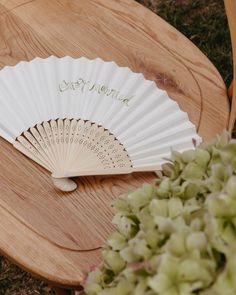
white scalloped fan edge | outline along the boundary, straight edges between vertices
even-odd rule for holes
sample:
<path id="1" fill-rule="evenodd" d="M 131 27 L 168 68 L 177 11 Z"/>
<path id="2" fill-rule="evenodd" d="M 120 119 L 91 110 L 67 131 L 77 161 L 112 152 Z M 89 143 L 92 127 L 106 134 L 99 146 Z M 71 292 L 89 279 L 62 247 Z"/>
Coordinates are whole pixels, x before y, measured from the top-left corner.
<path id="1" fill-rule="evenodd" d="M 190 121 L 187 114 L 181 110 L 176 102 L 169 98 L 168 94 L 156 86 L 155 82 L 148 80 L 140 73 L 134 73 L 127 67 L 119 67 L 114 61 L 104 61 L 99 58 L 91 60 L 84 57 L 76 59 L 67 56 L 62 58 L 51 56 L 45 59 L 36 58 L 29 62 L 23 61 L 14 66 L 6 66 L 0 72 L 0 135 L 13 144 L 19 136 L 30 128 L 51 120 L 58 123 L 57 119 L 72 119 L 88 121 L 102 127 L 110 132 L 127 153 L 132 165 L 128 172 L 139 170 L 154 170 L 163 163 L 163 159 L 169 156 L 170 150 L 182 151 L 193 147 L 193 139 L 198 143 L 202 139 L 197 135 L 195 127 Z M 88 165 L 89 174 L 96 174 L 96 166 Z M 82 91 L 83 84 L 78 84 L 78 79 L 83 79 L 84 87 Z M 52 172 L 52 168 L 41 165 Z M 87 170 L 83 168 L 83 174 Z M 102 91 L 101 85 L 105 86 Z"/>

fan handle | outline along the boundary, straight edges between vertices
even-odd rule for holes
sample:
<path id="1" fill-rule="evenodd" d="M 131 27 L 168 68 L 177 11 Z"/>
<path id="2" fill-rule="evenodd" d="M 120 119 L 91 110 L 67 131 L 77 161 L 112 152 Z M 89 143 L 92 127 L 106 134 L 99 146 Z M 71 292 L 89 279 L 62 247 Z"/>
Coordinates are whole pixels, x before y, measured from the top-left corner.
<path id="1" fill-rule="evenodd" d="M 69 178 L 57 178 L 51 177 L 52 179 L 52 181 L 55 187 L 60 190 L 66 192 L 70 192 L 74 191 L 77 187 L 77 183 L 71 179 Z"/>

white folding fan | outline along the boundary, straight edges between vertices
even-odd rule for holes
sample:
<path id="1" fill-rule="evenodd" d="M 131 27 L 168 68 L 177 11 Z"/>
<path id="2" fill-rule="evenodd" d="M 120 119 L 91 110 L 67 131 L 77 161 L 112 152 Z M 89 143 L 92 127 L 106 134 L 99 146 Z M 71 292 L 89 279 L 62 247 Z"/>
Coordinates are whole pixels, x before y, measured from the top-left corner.
<path id="1" fill-rule="evenodd" d="M 160 168 L 164 158 L 169 156 L 170 149 L 182 151 L 193 147 L 193 137 L 197 142 L 201 139 L 196 133 L 195 127 L 189 120 L 187 114 L 181 111 L 177 103 L 169 98 L 166 92 L 157 88 L 156 83 L 144 79 L 144 75 L 135 73 L 126 67 L 119 67 L 113 62 L 105 62 L 98 58 L 93 60 L 85 58 L 74 59 L 70 57 L 58 58 L 52 56 L 45 59 L 37 58 L 29 62 L 21 62 L 13 67 L 6 67 L 0 71 L 0 135 L 13 144 L 15 148 L 51 172 L 55 185 L 63 190 L 71 190 L 77 187 L 68 177 L 87 175 L 118 174 L 129 173 L 137 171 L 154 171 Z M 63 182 L 57 180 L 63 178 Z"/>

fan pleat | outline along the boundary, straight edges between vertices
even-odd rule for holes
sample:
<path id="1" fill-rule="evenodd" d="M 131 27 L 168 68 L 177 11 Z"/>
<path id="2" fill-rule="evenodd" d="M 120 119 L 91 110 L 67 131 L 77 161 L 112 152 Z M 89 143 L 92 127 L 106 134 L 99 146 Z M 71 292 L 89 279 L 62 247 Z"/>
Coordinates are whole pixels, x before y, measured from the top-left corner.
<path id="1" fill-rule="evenodd" d="M 114 130 L 115 129 L 111 126 L 115 126 L 117 121 L 119 125 L 120 124 L 122 123 L 121 117 L 127 112 L 127 108 L 124 103 L 123 103 L 117 99 L 114 99 L 111 94 L 111 98 L 109 95 L 108 98 L 110 106 L 108 107 L 104 117 L 101 118 L 101 125 L 106 126 L 106 128 L 110 130 Z M 114 92 L 114 91 L 118 91 L 120 92 L 118 93 L 123 93 L 121 89 L 123 89 L 123 85 L 126 83 L 129 78 L 130 74 L 130 70 L 127 68 L 117 68 L 117 66 L 116 65 L 116 69 L 112 79 L 110 80 L 109 85 L 110 92 L 113 91 L 114 96 L 119 92 Z"/>
<path id="2" fill-rule="evenodd" d="M 164 157 L 168 157 L 168 156 L 172 150 L 183 151 L 192 148 L 192 138 L 188 137 L 184 138 L 179 139 L 181 140 L 176 140 L 171 143 L 171 145 L 167 145 L 166 143 L 162 144 L 157 148 L 151 149 L 147 152 L 142 152 L 144 153 L 137 155 L 139 156 L 132 156 L 131 159 L 135 167 L 139 166 L 140 164 L 151 165 L 157 161 L 160 161 L 160 159 L 163 159 L 163 163 L 165 161 Z M 162 156 L 165 155 L 167 156 Z"/>
<path id="3" fill-rule="evenodd" d="M 11 143 L 13 143 L 15 139 L 14 136 L 14 129 L 12 130 L 7 129 L 7 127 L 1 124 L 3 123 L 0 123 L 0 124 L 0 133 L 3 138 Z"/>
<path id="4" fill-rule="evenodd" d="M 34 96 L 36 95 L 35 90 L 32 86 L 30 74 L 28 72 L 28 68 L 24 66 L 24 62 L 22 62 L 17 65 L 15 69 L 11 69 L 14 73 L 15 71 L 17 85 L 17 89 L 15 89 L 15 92 L 18 93 L 18 99 L 23 107 L 30 117 L 31 121 L 33 117 L 34 118 L 32 123 L 36 123 L 41 122 L 41 117 L 39 105 L 37 106 L 34 100 Z M 25 82 L 28 81 L 28 83 Z M 23 113 L 22 116 L 23 118 Z M 28 118 L 27 121 L 29 120 Z"/>
<path id="5" fill-rule="evenodd" d="M 109 112 L 111 105 L 111 98 L 107 96 L 105 91 L 99 91 L 101 92 L 98 98 L 99 99 L 94 99 L 91 101 L 89 117 L 90 120 L 97 123 L 102 125 L 102 121 L 105 115 Z M 108 67 L 104 63 L 102 60 L 99 60 L 99 72 L 97 78 L 94 78 L 93 82 L 93 84 L 96 80 L 98 84 L 99 85 L 105 89 L 106 86 L 108 90 L 109 88 L 110 81 L 112 81 L 114 76 L 115 70 L 115 65 L 114 63 L 110 63 Z M 93 102 L 94 100 L 94 106 L 92 106 Z"/>
<path id="6" fill-rule="evenodd" d="M 50 114 L 50 116 L 48 116 L 47 120 L 53 119 L 57 119 L 59 117 L 60 101 L 58 100 L 59 90 L 57 75 L 56 64 L 56 60 L 58 60 L 54 57 L 50 57 L 42 63 L 43 69 L 43 84 L 40 86 L 44 88 L 44 92 L 49 103 L 48 111 Z"/>
<path id="7" fill-rule="evenodd" d="M 133 134 L 129 136 L 130 135 L 126 135 L 126 138 L 123 139 L 124 145 L 125 145 L 127 150 L 130 152 L 130 149 L 137 144 L 138 145 L 143 143 L 144 142 L 149 141 L 154 142 L 156 136 L 162 132 L 166 132 L 174 126 L 178 126 L 182 124 L 182 123 L 187 121 L 184 120 L 186 116 L 185 113 L 181 112 L 176 112 L 172 114 L 170 112 L 166 117 L 159 121 L 158 120 L 152 125 L 148 127 L 141 129 L 137 132 L 133 132 Z"/>
<path id="8" fill-rule="evenodd" d="M 170 129 L 164 129 L 158 133 L 154 135 L 139 141 L 134 144 L 130 143 L 129 154 L 132 155 L 138 152 L 141 152 L 150 148 L 151 147 L 153 147 L 157 146 L 160 142 L 161 140 L 169 138 L 167 139 L 171 142 L 175 137 L 190 136 L 192 136 L 194 131 L 194 127 L 190 124 L 187 123 L 189 122 L 184 122 L 183 124 L 176 127 L 175 125 L 171 126 Z"/>
<path id="9" fill-rule="evenodd" d="M 107 124 L 109 129 L 112 130 L 117 137 L 119 136 L 119 130 L 126 130 L 127 126 L 123 127 L 123 125 L 127 125 L 127 121 L 132 119 L 135 114 L 136 108 L 140 107 L 137 101 L 136 94 L 140 95 L 140 91 L 139 94 L 138 92 L 140 85 L 143 80 L 143 76 L 140 74 L 135 74 L 135 77 L 130 76 L 130 70 L 127 70 L 127 76 L 125 82 L 124 80 L 124 85 L 120 85 L 121 90 L 119 91 L 122 95 L 126 94 L 127 98 L 128 97 L 134 96 L 134 99 L 132 99 L 128 102 L 122 102 L 117 100 L 116 102 L 119 107 L 114 108 L 112 115 L 112 119 L 106 121 Z M 127 86 L 130 82 L 131 88 L 131 90 L 127 90 Z M 119 85 L 115 87 L 117 88 L 115 89 L 119 89 Z M 144 100 L 145 96 L 143 96 Z M 148 108 L 148 106 L 145 107 Z M 134 91 L 136 92 L 131 92 Z"/>
<path id="10" fill-rule="evenodd" d="M 30 121 L 26 119 L 29 117 L 29 113 L 27 112 L 27 108 L 24 104 L 21 104 L 21 102 L 20 97 L 25 98 L 20 95 L 18 88 L 16 92 L 15 93 L 13 87 L 14 83 L 13 85 L 14 78 L 11 84 L 9 86 L 9 76 L 11 75 L 10 70 L 9 70 L 4 72 L 5 75 L 1 77 L 1 109 L 0 107 L 1 122 L 5 127 L 13 132 L 18 129 L 22 131 L 22 132 L 27 129 L 27 122 L 29 122 Z"/>
<path id="11" fill-rule="evenodd" d="M 42 73 L 40 73 L 40 67 L 41 63 L 39 58 L 35 58 L 37 59 L 34 59 L 32 65 L 31 64 L 29 68 L 30 82 L 35 92 L 32 98 L 35 103 L 35 107 L 37 107 L 40 112 L 40 114 L 41 122 L 37 122 L 40 123 L 47 120 L 48 120 L 49 112 L 51 111 L 47 109 L 47 107 L 46 102 L 48 98 L 43 91 L 44 85 L 42 85 L 42 79 L 44 79 L 44 77 L 42 77 Z M 30 127 L 36 125 L 34 124 L 31 125 L 27 127 Z"/>

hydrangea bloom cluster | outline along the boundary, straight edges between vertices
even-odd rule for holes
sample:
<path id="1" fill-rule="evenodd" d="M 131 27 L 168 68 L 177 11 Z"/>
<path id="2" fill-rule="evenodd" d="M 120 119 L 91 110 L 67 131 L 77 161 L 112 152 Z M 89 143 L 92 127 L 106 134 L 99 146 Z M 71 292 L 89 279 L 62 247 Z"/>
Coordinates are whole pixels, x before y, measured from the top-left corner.
<path id="1" fill-rule="evenodd" d="M 163 165 L 163 176 L 152 184 L 146 184 L 140 189 L 125 194 L 115 201 L 114 206 L 116 213 L 113 221 L 117 228 L 108 239 L 103 251 L 103 263 L 88 275 L 85 286 L 86 294 L 91 295 L 220 295 L 236 295 L 236 289 L 236 140 L 230 140 L 228 133 L 224 133 L 214 143 L 201 145 L 194 150 L 186 151 L 182 153 L 173 152 L 170 161 Z"/>

